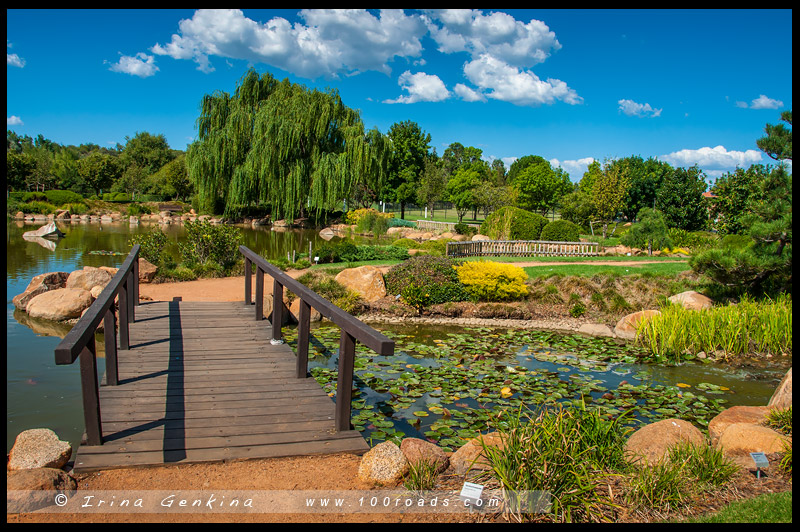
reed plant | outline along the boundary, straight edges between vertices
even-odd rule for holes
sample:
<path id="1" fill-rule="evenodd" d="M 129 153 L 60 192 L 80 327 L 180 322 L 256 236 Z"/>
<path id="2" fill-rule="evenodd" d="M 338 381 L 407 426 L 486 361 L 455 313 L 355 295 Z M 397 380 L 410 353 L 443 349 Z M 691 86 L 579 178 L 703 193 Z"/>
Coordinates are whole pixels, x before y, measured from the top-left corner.
<path id="1" fill-rule="evenodd" d="M 409 463 L 409 471 L 404 483 L 405 488 L 413 492 L 421 492 L 433 490 L 439 475 L 437 470 L 438 463 L 425 460 L 420 460 Z"/>
<path id="2" fill-rule="evenodd" d="M 674 463 L 683 464 L 685 473 L 696 482 L 692 484 L 698 488 L 711 487 L 719 487 L 731 480 L 736 474 L 739 468 L 737 464 L 725 456 L 721 449 L 716 449 L 708 445 L 696 445 L 689 442 L 681 442 L 670 450 L 669 459 Z"/>
<path id="3" fill-rule="evenodd" d="M 776 299 L 766 299 L 758 301 L 745 297 L 737 304 L 702 310 L 688 310 L 679 305 L 667 305 L 661 309 L 661 314 L 640 322 L 636 339 L 651 351 L 657 360 L 679 362 L 685 354 L 696 355 L 702 351 L 707 353 L 722 352 L 725 357 L 747 354 L 786 354 L 792 352 L 792 305 L 790 295 L 781 295 Z"/>
<path id="4" fill-rule="evenodd" d="M 601 489 L 602 481 L 615 474 L 614 470 L 624 463 L 623 453 L 627 431 L 618 419 L 609 421 L 596 410 L 589 410 L 584 405 L 579 408 L 545 410 L 535 417 L 529 412 L 518 411 L 516 415 L 506 416 L 499 431 L 503 445 L 499 447 L 481 444 L 490 468 L 485 474 L 487 483 L 496 482 L 506 493 L 517 494 L 528 492 L 550 492 L 550 512 L 546 515 L 518 513 L 514 516 L 519 520 L 540 520 L 544 518 L 562 522 L 607 521 L 612 510 L 616 507 L 607 495 L 607 489 Z"/>

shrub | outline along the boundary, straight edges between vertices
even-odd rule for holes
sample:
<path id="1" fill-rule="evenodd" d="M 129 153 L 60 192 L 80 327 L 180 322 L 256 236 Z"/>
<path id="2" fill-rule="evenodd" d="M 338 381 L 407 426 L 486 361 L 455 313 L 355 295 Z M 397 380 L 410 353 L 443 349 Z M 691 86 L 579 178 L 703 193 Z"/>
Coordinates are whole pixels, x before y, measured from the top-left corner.
<path id="1" fill-rule="evenodd" d="M 179 244 L 179 248 L 185 262 L 190 265 L 197 263 L 203 264 L 208 260 L 214 261 L 226 269 L 232 267 L 239 259 L 238 247 L 242 239 L 241 231 L 236 227 L 222 224 L 214 225 L 204 220 L 195 222 L 187 221 L 184 225 L 187 237 L 185 242 Z"/>
<path id="2" fill-rule="evenodd" d="M 61 205 L 69 203 L 79 203 L 83 201 L 83 197 L 81 195 L 69 190 L 47 190 L 45 194 L 47 201 L 56 205 Z"/>
<path id="3" fill-rule="evenodd" d="M 338 242 L 327 242 L 321 246 L 316 250 L 316 254 L 319 258 L 320 263 L 348 262 L 356 260 L 357 249 L 356 245 L 348 241 L 342 241 Z"/>
<path id="4" fill-rule="evenodd" d="M 394 217 L 394 213 L 381 213 L 375 209 L 369 208 L 363 208 L 347 212 L 345 215 L 345 223 L 349 225 L 358 225 L 362 218 L 369 215 L 382 217 L 385 218 L 390 218 Z"/>
<path id="5" fill-rule="evenodd" d="M 402 238 L 395 241 L 390 245 L 407 249 L 416 249 L 421 245 L 417 241 L 407 238 Z"/>
<path id="6" fill-rule="evenodd" d="M 85 203 L 79 202 L 77 203 L 72 203 L 64 204 L 61 208 L 67 209 L 71 214 L 76 215 L 80 215 L 88 213 L 90 209 Z"/>
<path id="7" fill-rule="evenodd" d="M 163 252 L 168 240 L 167 236 L 157 227 L 156 227 L 147 232 L 135 234 L 128 239 L 128 244 L 131 246 L 138 244 L 140 245 L 140 256 L 155 265 L 163 264 L 162 257 Z"/>
<path id="8" fill-rule="evenodd" d="M 548 222 L 543 216 L 514 207 L 506 206 L 489 215 L 481 225 L 480 233 L 496 240 L 539 240 L 542 230 Z"/>
<path id="9" fill-rule="evenodd" d="M 55 212 L 55 207 L 48 203 L 41 201 L 30 201 L 24 205 L 23 211 L 27 213 L 38 214 L 51 214 Z"/>
<path id="10" fill-rule="evenodd" d="M 486 261 L 470 261 L 464 263 L 456 268 L 459 280 L 466 286 L 467 291 L 479 300 L 494 301 L 499 301 L 520 299 L 528 294 L 528 289 L 524 282 L 528 277 L 523 269 L 512 265 Z"/>
<path id="11" fill-rule="evenodd" d="M 543 228 L 540 236 L 540 240 L 548 241 L 569 242 L 578 242 L 580 239 L 580 227 L 570 221 L 561 219 L 549 223 Z"/>
<path id="12" fill-rule="evenodd" d="M 453 227 L 454 232 L 460 235 L 473 235 L 477 233 L 477 229 L 474 227 L 466 224 L 462 222 L 455 224 L 454 229 Z"/>
<path id="13" fill-rule="evenodd" d="M 139 203 L 132 203 L 127 206 L 127 214 L 130 216 L 138 216 L 144 214 L 151 214 L 152 210 L 148 207 Z"/>
<path id="14" fill-rule="evenodd" d="M 46 202 L 47 198 L 46 194 L 42 192 L 35 191 L 33 192 L 28 192 L 22 195 L 22 202 Z"/>
<path id="15" fill-rule="evenodd" d="M 470 296 L 463 284 L 459 280 L 458 275 L 454 267 L 459 263 L 449 258 L 423 255 L 413 257 L 402 263 L 394 266 L 385 274 L 384 279 L 388 293 L 402 296 L 404 288 L 412 284 L 426 287 L 430 305 L 451 302 L 468 300 Z"/>
<path id="16" fill-rule="evenodd" d="M 578 318 L 586 313 L 586 309 L 585 305 L 581 302 L 576 302 L 570 310 L 570 315 L 575 318 Z"/>
<path id="17" fill-rule="evenodd" d="M 376 211 L 370 211 L 359 217 L 358 221 L 356 224 L 356 231 L 360 233 L 365 233 L 370 232 L 377 236 L 385 234 L 389 226 L 387 217 Z"/>
<path id="18" fill-rule="evenodd" d="M 177 268 L 165 270 L 161 276 L 164 278 L 171 279 L 177 281 L 191 281 L 197 279 L 197 274 L 191 269 L 185 266 L 178 266 Z"/>
<path id="19" fill-rule="evenodd" d="M 394 227 L 405 227 L 416 228 L 416 223 L 412 221 L 399 218 L 392 217 L 388 217 L 387 220 L 389 228 Z"/>

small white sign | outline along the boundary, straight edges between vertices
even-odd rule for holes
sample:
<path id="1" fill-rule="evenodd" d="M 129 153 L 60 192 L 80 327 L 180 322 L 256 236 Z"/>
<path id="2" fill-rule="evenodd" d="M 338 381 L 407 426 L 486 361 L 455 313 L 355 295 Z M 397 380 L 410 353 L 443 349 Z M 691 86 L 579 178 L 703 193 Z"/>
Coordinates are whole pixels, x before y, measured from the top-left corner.
<path id="1" fill-rule="evenodd" d="M 460 495 L 462 498 L 466 498 L 475 501 L 480 500 L 482 494 L 483 486 L 475 483 L 465 482 L 462 488 Z"/>

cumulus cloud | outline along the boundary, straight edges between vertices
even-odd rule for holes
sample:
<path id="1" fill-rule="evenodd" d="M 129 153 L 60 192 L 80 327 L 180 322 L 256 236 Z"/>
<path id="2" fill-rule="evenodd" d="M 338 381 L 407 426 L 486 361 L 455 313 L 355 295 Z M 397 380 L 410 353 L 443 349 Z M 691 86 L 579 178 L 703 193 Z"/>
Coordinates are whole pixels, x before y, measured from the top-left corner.
<path id="1" fill-rule="evenodd" d="M 747 102 L 737 101 L 736 106 L 741 108 L 762 109 L 778 109 L 784 105 L 782 101 L 769 98 L 765 95 L 761 94 L 758 98 L 752 100 L 749 105 Z"/>
<path id="2" fill-rule="evenodd" d="M 574 160 L 567 160 L 561 161 L 555 158 L 549 161 L 553 167 L 560 167 L 568 173 L 572 181 L 579 181 L 587 170 L 589 165 L 596 160 L 592 157 L 587 157 Z"/>
<path id="3" fill-rule="evenodd" d="M 736 167 L 744 167 L 761 162 L 762 158 L 761 152 L 757 150 L 738 151 L 734 150 L 728 151 L 725 147 L 720 145 L 713 148 L 705 147 L 698 149 L 685 149 L 660 156 L 661 160 L 665 161 L 674 166 L 687 167 L 695 164 L 702 168 L 723 169 L 732 169 Z"/>
<path id="4" fill-rule="evenodd" d="M 459 83 L 454 86 L 454 92 L 463 100 L 468 102 L 481 101 L 486 101 L 486 97 L 481 93 L 477 91 L 470 88 L 463 84 Z"/>
<path id="5" fill-rule="evenodd" d="M 464 71 L 466 78 L 479 88 L 486 97 L 525 106 L 532 106 L 544 104 L 551 104 L 558 100 L 571 104 L 577 104 L 583 102 L 582 98 L 563 81 L 556 79 L 548 79 L 544 82 L 530 70 L 522 70 L 492 56 L 488 54 L 484 54 L 476 59 L 465 64 Z"/>
<path id="6" fill-rule="evenodd" d="M 170 43 L 154 45 L 150 50 L 157 55 L 167 55 L 176 59 L 191 59 L 198 63 L 198 69 L 205 72 L 214 70 L 208 58 L 212 55 L 269 64 L 304 77 L 335 76 L 341 73 L 348 74 L 371 70 L 389 73 L 390 69 L 387 63 L 396 57 L 417 58 L 422 52 L 421 38 L 427 31 L 419 16 L 406 16 L 402 10 L 381 10 L 377 17 L 364 10 L 301 10 L 300 15 L 307 24 L 292 24 L 284 18 L 276 17 L 264 23 L 247 18 L 241 10 L 197 10 L 191 19 L 180 20 L 178 33 L 173 35 Z"/>
<path id="7" fill-rule="evenodd" d="M 450 93 L 439 77 L 435 75 L 431 75 L 421 72 L 412 75 L 410 71 L 406 71 L 398 78 L 398 84 L 409 93 L 407 96 L 401 96 L 393 100 L 384 100 L 384 103 L 405 103 L 407 104 L 426 101 L 431 102 L 435 102 L 444 100 L 450 97 Z"/>
<path id="8" fill-rule="evenodd" d="M 12 54 L 7 52 L 7 65 L 22 68 L 25 66 L 25 59 L 21 58 L 16 54 Z M 12 47 L 11 43 L 7 39 L 7 49 Z"/>
<path id="9" fill-rule="evenodd" d="M 159 69 L 155 64 L 153 57 L 141 52 L 133 56 L 128 56 L 122 55 L 117 63 L 112 64 L 109 70 L 137 76 L 144 78 L 154 75 Z"/>
<path id="10" fill-rule="evenodd" d="M 618 101 L 620 111 L 629 116 L 634 116 L 645 117 L 643 116 L 658 117 L 661 115 L 662 109 L 654 109 L 649 103 L 641 104 L 629 99 L 622 99 Z"/>
<path id="11" fill-rule="evenodd" d="M 13 115 L 9 117 L 7 117 L 7 126 L 24 125 L 23 121 L 17 116 Z"/>
<path id="12" fill-rule="evenodd" d="M 463 69 L 464 75 L 476 88 L 461 84 L 457 85 L 455 91 L 464 101 L 484 101 L 488 98 L 509 102 L 516 105 L 531 106 L 554 103 L 557 99 L 572 105 L 582 103 L 583 99 L 563 81 L 556 79 L 542 80 L 529 68 L 546 60 L 552 52 L 562 48 L 555 35 L 543 21 L 533 19 L 526 24 L 505 13 L 495 12 L 487 15 L 478 10 L 436 10 L 428 12 L 425 18 L 428 29 L 440 52 L 448 54 L 466 51 L 471 59 L 465 63 Z"/>

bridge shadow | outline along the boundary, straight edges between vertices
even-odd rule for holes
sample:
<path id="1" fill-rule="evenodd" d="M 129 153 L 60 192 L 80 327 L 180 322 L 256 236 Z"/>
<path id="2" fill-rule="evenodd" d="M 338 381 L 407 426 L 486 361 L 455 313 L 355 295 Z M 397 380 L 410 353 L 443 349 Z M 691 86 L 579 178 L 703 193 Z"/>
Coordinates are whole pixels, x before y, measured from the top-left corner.
<path id="1" fill-rule="evenodd" d="M 180 306 L 181 297 L 174 297 L 169 304 L 169 318 L 170 322 L 169 337 L 169 358 L 166 395 L 165 400 L 169 402 L 170 410 L 174 415 L 164 419 L 163 453 L 164 463 L 180 461 L 186 459 L 185 442 L 185 404 L 184 353 L 183 338 L 181 325 Z"/>

